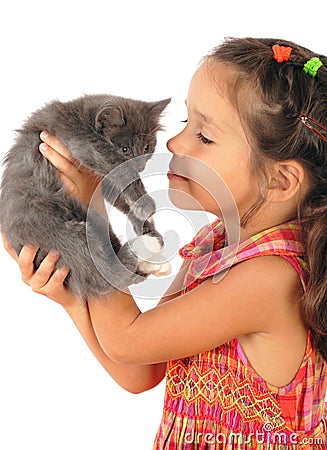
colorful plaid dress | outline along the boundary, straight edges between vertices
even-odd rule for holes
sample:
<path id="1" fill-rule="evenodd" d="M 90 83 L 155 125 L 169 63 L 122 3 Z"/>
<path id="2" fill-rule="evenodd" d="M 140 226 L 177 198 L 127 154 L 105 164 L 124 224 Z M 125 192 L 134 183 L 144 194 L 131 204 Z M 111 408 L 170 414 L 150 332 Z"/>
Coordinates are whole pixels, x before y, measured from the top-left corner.
<path id="1" fill-rule="evenodd" d="M 242 450 L 297 449 L 327 449 L 326 414 L 325 404 L 326 382 L 326 365 L 318 353 L 313 349 L 308 331 L 307 347 L 301 364 L 295 377 L 288 385 L 278 388 L 271 386 L 258 375 L 247 360 L 237 338 L 206 352 L 168 363 L 166 375 L 166 388 L 163 418 L 155 440 L 154 450 L 173 450 L 238 449 Z M 185 292 L 196 287 L 200 283 L 209 277 L 222 276 L 230 266 L 247 259 L 264 255 L 278 255 L 286 259 L 294 267 L 305 287 L 305 268 L 302 257 L 301 228 L 296 221 L 290 222 L 271 228 L 235 245 L 225 246 L 225 236 L 222 223 L 218 220 L 201 229 L 192 242 L 181 249 L 180 253 L 183 258 L 190 258 L 190 264 L 185 281 Z M 223 319 L 217 318 L 217 327 Z"/>

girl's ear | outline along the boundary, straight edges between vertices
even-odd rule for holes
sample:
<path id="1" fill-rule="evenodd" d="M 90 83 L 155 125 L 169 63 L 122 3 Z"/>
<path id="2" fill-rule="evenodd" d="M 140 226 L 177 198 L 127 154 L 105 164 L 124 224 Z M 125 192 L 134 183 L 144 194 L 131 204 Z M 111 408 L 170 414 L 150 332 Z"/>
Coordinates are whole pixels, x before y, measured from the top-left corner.
<path id="1" fill-rule="evenodd" d="M 276 161 L 273 165 L 268 185 L 268 192 L 267 199 L 272 202 L 285 202 L 295 197 L 298 193 L 305 180 L 305 172 L 302 164 L 294 160 L 289 160 L 285 161 Z"/>

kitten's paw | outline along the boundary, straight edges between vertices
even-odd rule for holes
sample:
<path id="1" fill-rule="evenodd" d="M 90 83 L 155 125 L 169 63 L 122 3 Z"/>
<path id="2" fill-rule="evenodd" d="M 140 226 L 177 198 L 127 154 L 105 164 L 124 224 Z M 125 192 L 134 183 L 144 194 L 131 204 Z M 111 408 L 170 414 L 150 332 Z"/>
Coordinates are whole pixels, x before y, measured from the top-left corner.
<path id="1" fill-rule="evenodd" d="M 162 245 L 156 237 L 145 234 L 134 239 L 134 240 L 131 244 L 131 248 L 135 255 L 141 259 L 147 260 L 155 254 L 162 252 Z"/>
<path id="2" fill-rule="evenodd" d="M 163 258 L 162 257 L 162 261 L 155 260 L 151 260 L 151 259 L 147 261 L 141 260 L 138 266 L 138 270 L 141 274 L 150 275 L 154 275 L 158 277 L 166 275 L 169 275 L 171 272 L 171 267 L 170 263 Z"/>
<path id="3" fill-rule="evenodd" d="M 166 259 L 166 258 L 161 255 L 156 254 L 150 258 L 148 262 L 152 267 L 152 271 L 151 273 L 157 276 L 161 276 L 168 275 L 171 273 L 171 264 Z"/>
<path id="4" fill-rule="evenodd" d="M 143 235 L 138 237 L 132 242 L 131 247 L 133 253 L 137 256 L 139 260 L 138 269 L 139 272 L 148 275 L 153 274 L 159 276 L 167 275 L 171 272 L 171 268 L 170 263 L 159 253 L 162 251 L 163 247 L 160 241 L 155 237 L 147 235 Z"/>

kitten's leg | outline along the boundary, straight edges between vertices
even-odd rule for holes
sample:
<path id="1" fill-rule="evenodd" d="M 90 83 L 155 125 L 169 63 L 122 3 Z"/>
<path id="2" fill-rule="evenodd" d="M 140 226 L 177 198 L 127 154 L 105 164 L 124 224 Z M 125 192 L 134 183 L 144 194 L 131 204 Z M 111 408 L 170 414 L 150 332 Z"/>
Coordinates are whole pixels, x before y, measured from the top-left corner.
<path id="1" fill-rule="evenodd" d="M 125 199 L 124 195 L 120 195 L 116 202 L 114 206 L 122 212 L 127 215 L 133 226 L 135 233 L 138 235 L 150 234 L 152 236 L 157 237 L 163 246 L 163 242 L 162 237 L 157 231 L 154 222 L 153 218 L 151 217 L 147 219 L 143 220 L 139 218 L 135 215 L 133 210 L 130 209 L 129 205 Z"/>
<path id="2" fill-rule="evenodd" d="M 121 196 L 123 196 L 124 200 L 128 207 L 128 212 L 132 210 L 135 216 L 142 220 L 146 219 L 153 215 L 156 210 L 156 206 L 154 201 L 151 196 L 147 193 L 143 184 L 140 178 L 135 176 L 132 183 L 125 179 L 122 175 L 120 179 L 104 179 L 102 185 L 103 194 L 106 200 L 118 208 L 125 208 L 125 205 L 119 206 Z M 133 180 L 132 174 L 131 177 Z"/>
<path id="3" fill-rule="evenodd" d="M 134 215 L 138 218 L 142 220 L 148 219 L 155 213 L 156 209 L 155 203 L 153 199 L 146 191 L 142 181 L 139 177 L 124 190 L 124 197 Z"/>
<path id="4" fill-rule="evenodd" d="M 156 209 L 154 201 L 147 193 L 141 180 L 142 179 L 138 179 L 122 191 L 121 191 L 109 180 L 107 180 L 103 188 L 104 195 L 107 200 L 114 199 L 113 204 L 116 208 L 128 216 L 133 226 L 134 230 L 137 235 L 149 234 L 158 239 L 161 245 L 163 245 L 163 240 L 161 235 L 157 232 L 152 216 Z M 146 208 L 142 205 L 147 204 Z M 137 209 L 135 205 L 137 201 Z"/>

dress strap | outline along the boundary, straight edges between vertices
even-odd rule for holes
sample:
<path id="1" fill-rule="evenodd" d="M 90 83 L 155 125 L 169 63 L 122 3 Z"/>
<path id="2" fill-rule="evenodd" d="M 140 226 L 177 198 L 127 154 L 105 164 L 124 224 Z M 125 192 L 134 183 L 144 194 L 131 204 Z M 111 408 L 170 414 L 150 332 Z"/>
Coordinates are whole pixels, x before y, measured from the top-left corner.
<path id="1" fill-rule="evenodd" d="M 308 279 L 307 272 L 307 267 L 302 257 L 296 256 L 290 256 L 284 255 L 283 258 L 289 262 L 293 267 L 296 271 L 300 279 L 302 286 L 304 292 L 306 289 L 307 277 Z"/>
<path id="2" fill-rule="evenodd" d="M 290 262 L 297 272 L 304 288 L 306 281 L 306 269 L 303 257 L 304 254 L 302 230 L 298 221 L 288 222 L 263 231 L 245 240 L 228 246 L 224 245 L 225 239 L 222 233 L 221 222 L 215 221 L 211 226 L 201 230 L 191 243 L 181 249 L 180 253 L 183 258 L 191 259 L 187 275 L 184 281 L 185 289 L 189 290 L 208 278 L 228 270 L 232 266 L 245 260 L 260 256 L 266 256 L 273 255 L 280 256 Z"/>

